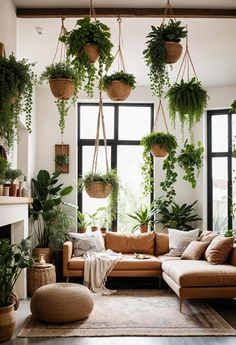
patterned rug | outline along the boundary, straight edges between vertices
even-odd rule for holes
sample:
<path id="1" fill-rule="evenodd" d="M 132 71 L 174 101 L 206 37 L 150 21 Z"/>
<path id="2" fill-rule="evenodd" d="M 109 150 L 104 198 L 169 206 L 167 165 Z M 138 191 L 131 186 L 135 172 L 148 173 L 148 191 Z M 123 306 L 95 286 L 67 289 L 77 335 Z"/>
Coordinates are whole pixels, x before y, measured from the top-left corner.
<path id="1" fill-rule="evenodd" d="M 41 322 L 29 317 L 17 337 L 85 337 L 118 336 L 228 336 L 232 335 L 236 336 L 236 331 L 215 311 L 206 303 L 201 300 L 186 300 L 180 313 L 179 308 L 179 301 L 175 294 L 169 294 L 165 291 L 149 290 L 121 290 L 110 296 L 94 296 L 95 304 L 93 311 L 87 319 L 77 322 L 62 324 L 50 324 Z"/>

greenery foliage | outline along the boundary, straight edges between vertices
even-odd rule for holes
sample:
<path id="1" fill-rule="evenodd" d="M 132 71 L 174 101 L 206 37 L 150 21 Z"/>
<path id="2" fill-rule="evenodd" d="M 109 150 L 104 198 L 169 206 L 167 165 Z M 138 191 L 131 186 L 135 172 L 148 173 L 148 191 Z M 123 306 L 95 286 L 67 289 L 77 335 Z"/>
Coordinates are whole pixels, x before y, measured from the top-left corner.
<path id="1" fill-rule="evenodd" d="M 227 230 L 224 232 L 224 236 L 227 237 L 236 237 L 236 230 L 235 230 L 229 229 L 231 230 Z"/>
<path id="2" fill-rule="evenodd" d="M 93 21 L 88 17 L 86 17 L 77 21 L 75 29 L 67 33 L 59 39 L 66 44 L 68 48 L 67 52 L 68 56 L 72 56 L 72 62 L 77 71 L 80 78 L 80 85 L 84 84 L 84 89 L 89 97 L 93 97 L 95 79 L 100 79 L 104 73 L 110 66 L 113 60 L 111 52 L 113 45 L 110 40 L 110 29 L 104 24 L 97 20 Z M 99 48 L 98 69 L 94 64 L 90 63 L 89 59 L 84 50 L 84 45 L 87 43 L 96 44 Z"/>
<path id="3" fill-rule="evenodd" d="M 235 99 L 231 105 L 231 107 L 229 111 L 231 113 L 236 113 L 236 101 Z"/>
<path id="4" fill-rule="evenodd" d="M 116 219 L 117 213 L 117 203 L 119 188 L 119 178 L 118 178 L 116 170 L 113 169 L 104 174 L 97 172 L 89 172 L 79 179 L 78 184 L 78 190 L 81 191 L 85 188 L 85 189 L 88 188 L 90 183 L 95 181 L 99 181 L 104 183 L 105 184 L 111 184 L 112 186 L 112 192 L 110 196 L 109 197 L 109 203 L 108 207 L 110 219 L 110 221 Z"/>
<path id="5" fill-rule="evenodd" d="M 77 213 L 77 220 L 78 220 L 77 224 L 79 229 L 81 228 L 85 228 L 90 225 L 90 223 L 87 217 L 87 215 L 82 213 L 78 210 Z"/>
<path id="6" fill-rule="evenodd" d="M 14 142 L 17 138 L 17 127 L 20 114 L 25 112 L 25 120 L 28 131 L 31 132 L 31 119 L 32 101 L 33 85 L 35 81 L 35 76 L 32 70 L 33 65 L 35 64 L 29 63 L 25 59 L 18 61 L 12 53 L 8 58 L 4 57 L 0 57 L 0 135 L 6 142 L 8 149 L 12 147 Z"/>
<path id="7" fill-rule="evenodd" d="M 183 179 L 189 182 L 192 186 L 192 188 L 195 188 L 197 183 L 196 178 L 199 174 L 200 170 L 203 165 L 203 157 L 204 149 L 200 141 L 197 143 L 197 147 L 194 146 L 194 144 L 188 144 L 188 141 L 186 140 L 180 154 L 177 159 L 179 165 L 185 172 L 185 176 L 184 174 Z"/>
<path id="8" fill-rule="evenodd" d="M 120 81 L 128 85 L 133 89 L 135 88 L 135 84 L 136 84 L 135 78 L 133 74 L 129 74 L 122 71 L 114 73 L 112 75 L 108 76 L 107 75 L 102 78 L 102 87 L 105 91 L 112 82 L 113 81 Z"/>
<path id="9" fill-rule="evenodd" d="M 69 156 L 67 154 L 64 154 L 60 155 L 56 155 L 55 160 L 58 165 L 63 166 L 69 164 Z"/>
<path id="10" fill-rule="evenodd" d="M 0 185 L 5 183 L 6 179 L 6 172 L 10 165 L 6 159 L 0 155 Z"/>
<path id="11" fill-rule="evenodd" d="M 190 81 L 186 82 L 182 79 L 180 83 L 176 83 L 171 87 L 167 93 L 169 110 L 170 118 L 175 126 L 177 113 L 178 113 L 179 118 L 182 128 L 186 122 L 190 129 L 198 122 L 201 120 L 204 111 L 207 105 L 208 96 L 206 90 L 202 87 L 201 82 L 194 77 Z"/>
<path id="12" fill-rule="evenodd" d="M 9 181 L 12 185 L 16 179 L 22 176 L 23 176 L 23 174 L 21 170 L 19 169 L 12 169 L 8 168 L 5 173 L 5 177 L 7 181 Z"/>
<path id="13" fill-rule="evenodd" d="M 166 200 L 160 199 L 156 201 L 157 209 L 158 209 L 156 223 L 162 224 L 164 228 L 172 228 L 180 230 L 188 231 L 193 229 L 191 223 L 196 221 L 201 220 L 195 210 L 195 206 L 197 202 L 197 200 L 190 204 L 185 203 L 182 205 L 180 205 L 174 201 L 170 203 Z"/>
<path id="14" fill-rule="evenodd" d="M 11 245 L 9 239 L 0 239 L 0 287 L 1 285 L 0 294 L 0 307 L 6 306 L 10 304 L 9 299 L 14 287 L 17 280 L 21 272 L 25 268 L 33 266 L 34 261 L 30 254 L 30 242 L 29 238 L 25 238 L 17 245 Z"/>
<path id="15" fill-rule="evenodd" d="M 150 68 L 149 75 L 150 80 L 151 84 L 151 89 L 154 95 L 162 99 L 163 93 L 163 89 L 165 85 L 169 86 L 169 79 L 167 66 L 166 61 L 165 41 L 172 41 L 179 42 L 183 38 L 187 36 L 187 31 L 184 26 L 181 26 L 181 22 L 170 19 L 170 21 L 166 24 L 162 24 L 159 27 L 151 26 L 152 31 L 147 35 L 148 41 L 146 42 L 147 48 L 143 52 L 146 64 Z"/>
<path id="16" fill-rule="evenodd" d="M 156 208 L 153 208 L 151 204 L 151 207 L 143 206 L 140 207 L 140 209 L 132 214 L 128 214 L 128 216 L 135 220 L 136 222 L 131 231 L 133 232 L 137 230 L 141 225 L 152 225 L 154 222 L 154 216 L 156 212 Z"/>

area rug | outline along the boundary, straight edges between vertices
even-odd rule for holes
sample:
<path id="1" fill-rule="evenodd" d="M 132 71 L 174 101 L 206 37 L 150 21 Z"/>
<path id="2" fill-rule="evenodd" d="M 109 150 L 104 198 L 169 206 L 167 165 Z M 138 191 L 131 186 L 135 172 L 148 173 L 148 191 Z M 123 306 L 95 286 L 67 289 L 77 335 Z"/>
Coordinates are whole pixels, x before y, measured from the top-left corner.
<path id="1" fill-rule="evenodd" d="M 184 302 L 182 312 L 179 311 L 179 299 L 173 294 L 169 294 L 165 291 L 147 290 L 121 290 L 110 296 L 94 296 L 95 303 L 93 311 L 87 319 L 77 322 L 62 324 L 51 324 L 45 323 L 35 320 L 31 317 L 27 320 L 18 336 L 23 337 L 88 337 L 121 336 L 228 336 L 232 335 L 236 336 L 236 331 L 215 311 L 206 303 L 201 300 L 189 300 Z"/>

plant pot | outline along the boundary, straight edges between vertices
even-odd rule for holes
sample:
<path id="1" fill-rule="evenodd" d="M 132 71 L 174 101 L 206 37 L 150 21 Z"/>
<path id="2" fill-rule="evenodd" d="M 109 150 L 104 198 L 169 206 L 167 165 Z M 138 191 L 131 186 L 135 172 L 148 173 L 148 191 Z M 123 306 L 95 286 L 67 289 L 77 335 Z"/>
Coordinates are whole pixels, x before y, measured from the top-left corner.
<path id="1" fill-rule="evenodd" d="M 17 191 L 17 185 L 15 184 L 5 184 L 4 187 L 9 187 L 9 196 L 14 197 L 16 197 Z"/>
<path id="2" fill-rule="evenodd" d="M 16 326 L 15 315 L 14 306 L 13 304 L 8 306 L 2 307 L 0 307 L 0 342 L 4 342 L 10 340 L 14 332 Z"/>
<path id="3" fill-rule="evenodd" d="M 166 63 L 168 64 L 172 64 L 177 62 L 181 56 L 182 52 L 182 45 L 179 43 L 177 42 L 167 41 L 163 44 L 165 44 L 165 55 Z"/>
<path id="4" fill-rule="evenodd" d="M 143 233 L 149 232 L 148 231 L 148 225 L 147 224 L 144 224 L 140 225 L 139 229 L 140 227 L 140 232 Z"/>
<path id="5" fill-rule="evenodd" d="M 100 230 L 102 234 L 105 234 L 107 230 L 107 228 L 103 227 L 101 227 Z"/>
<path id="6" fill-rule="evenodd" d="M 32 255 L 36 257 L 39 260 L 41 256 L 43 256 L 46 263 L 51 263 L 52 259 L 51 260 L 52 254 L 51 249 L 49 248 L 43 248 L 35 247 L 32 252 Z"/>
<path id="7" fill-rule="evenodd" d="M 129 95 L 131 91 L 131 86 L 121 81 L 115 80 L 111 82 L 111 83 L 107 88 L 107 93 L 110 99 L 114 101 L 124 101 Z"/>
<path id="8" fill-rule="evenodd" d="M 49 81 L 50 87 L 51 93 L 52 91 L 53 96 L 60 100 L 66 100 L 70 99 L 73 95 L 75 90 L 75 88 L 73 80 L 66 78 L 58 78 L 56 79 L 50 79 Z"/>
<path id="9" fill-rule="evenodd" d="M 157 144 L 154 144 L 152 145 L 150 150 L 153 156 L 156 157 L 163 157 L 167 156 L 168 152 L 168 151 L 162 148 Z"/>
<path id="10" fill-rule="evenodd" d="M 94 182 L 90 182 L 86 188 L 85 188 L 88 195 L 92 198 L 105 198 L 112 193 L 112 184 L 99 181 L 92 181 Z"/>
<path id="11" fill-rule="evenodd" d="M 3 196 L 3 185 L 1 183 L 0 188 L 0 196 Z"/>
<path id="12" fill-rule="evenodd" d="M 10 103 L 13 104 L 15 104 L 17 97 L 16 96 L 12 96 L 10 99 Z"/>
<path id="13" fill-rule="evenodd" d="M 3 191 L 3 196 L 8 196 L 9 198 L 9 191 L 10 187 L 9 186 L 5 186 L 4 184 Z"/>
<path id="14" fill-rule="evenodd" d="M 92 226 L 91 228 L 92 232 L 99 230 L 98 229 L 98 227 L 96 226 Z"/>
<path id="15" fill-rule="evenodd" d="M 95 63 L 99 56 L 99 49 L 98 45 L 93 44 L 89 43 L 86 43 L 84 46 L 84 51 L 88 57 L 90 63 Z"/>
<path id="16" fill-rule="evenodd" d="M 79 233 L 85 233 L 87 231 L 87 227 L 80 227 L 79 229 Z"/>

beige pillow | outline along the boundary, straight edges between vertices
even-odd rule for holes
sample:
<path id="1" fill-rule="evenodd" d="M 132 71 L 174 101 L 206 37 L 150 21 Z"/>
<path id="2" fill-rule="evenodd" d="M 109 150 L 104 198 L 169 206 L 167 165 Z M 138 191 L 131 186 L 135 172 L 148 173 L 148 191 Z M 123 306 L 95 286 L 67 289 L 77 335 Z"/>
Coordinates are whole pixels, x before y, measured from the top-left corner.
<path id="1" fill-rule="evenodd" d="M 156 232 L 155 235 L 155 254 L 156 256 L 165 254 L 169 252 L 169 235 L 165 233 Z"/>
<path id="2" fill-rule="evenodd" d="M 218 264 L 222 264 L 226 262 L 228 258 L 228 257 L 231 252 L 233 248 L 234 242 L 235 239 L 233 237 L 227 238 L 220 235 L 218 235 L 218 236 L 214 238 L 208 247 L 205 252 L 205 257 L 208 262 L 215 265 Z"/>
<path id="3" fill-rule="evenodd" d="M 192 241 L 187 247 L 183 253 L 181 259 L 194 260 L 199 260 L 209 244 L 208 242 Z"/>
<path id="4" fill-rule="evenodd" d="M 211 231 L 203 231 L 199 238 L 200 241 L 202 242 L 206 242 L 211 243 L 213 239 L 217 236 L 218 236 L 218 233 Z"/>
<path id="5" fill-rule="evenodd" d="M 169 251 L 168 256 L 174 256 L 178 257 L 182 256 L 182 255 L 184 251 L 191 241 L 197 240 L 198 238 L 199 233 L 199 229 L 189 230 L 191 231 L 186 231 L 174 229 L 168 229 L 169 237 Z"/>

